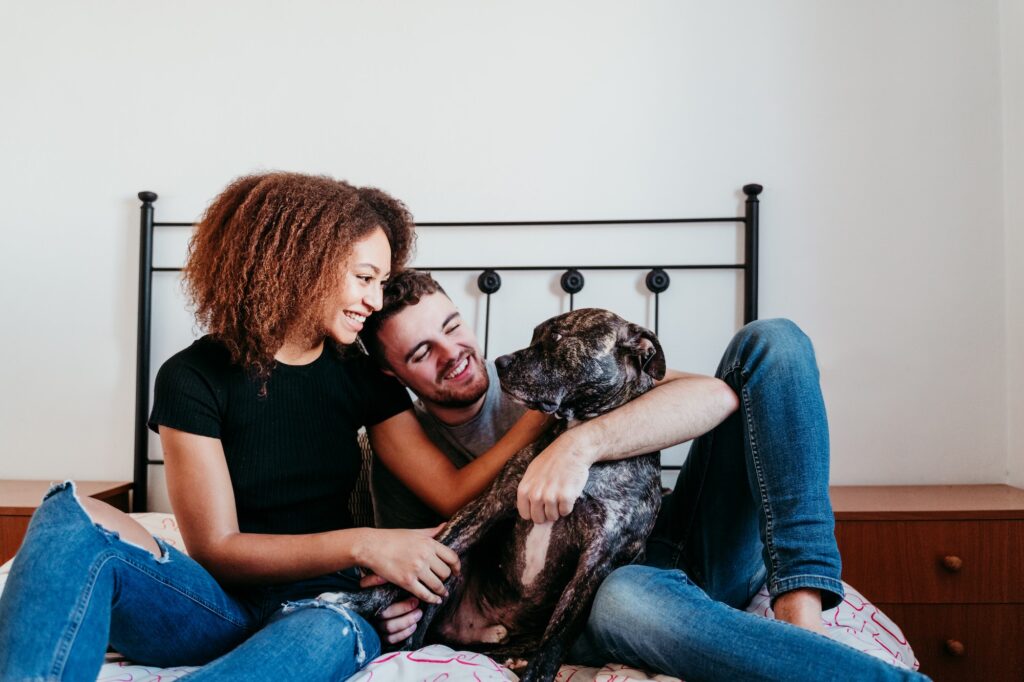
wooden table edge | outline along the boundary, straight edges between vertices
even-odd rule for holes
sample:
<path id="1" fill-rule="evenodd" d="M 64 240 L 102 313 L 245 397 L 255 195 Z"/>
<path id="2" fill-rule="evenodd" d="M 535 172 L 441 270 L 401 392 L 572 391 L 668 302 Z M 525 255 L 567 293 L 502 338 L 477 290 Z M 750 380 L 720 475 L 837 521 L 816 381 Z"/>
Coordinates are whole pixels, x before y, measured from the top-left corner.
<path id="1" fill-rule="evenodd" d="M 95 499 L 104 500 L 131 492 L 134 483 L 127 481 L 96 481 L 84 480 L 76 482 L 76 491 L 80 493 L 82 484 L 90 486 L 101 485 L 107 486 L 102 489 L 87 495 Z M 34 506 L 20 506 L 0 505 L 0 516 L 31 516 L 41 502 L 49 486 L 60 482 L 53 482 L 26 480 L 25 483 L 38 483 L 49 484 L 43 486 L 38 499 Z"/>

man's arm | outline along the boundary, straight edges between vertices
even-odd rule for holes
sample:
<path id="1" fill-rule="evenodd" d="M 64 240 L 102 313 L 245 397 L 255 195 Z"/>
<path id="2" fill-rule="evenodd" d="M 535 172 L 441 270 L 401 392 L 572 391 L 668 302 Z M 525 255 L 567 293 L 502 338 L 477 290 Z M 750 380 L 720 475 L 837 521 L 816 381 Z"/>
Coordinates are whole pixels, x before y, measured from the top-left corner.
<path id="1" fill-rule="evenodd" d="M 738 398 L 729 386 L 717 378 L 681 372 L 669 369 L 663 380 L 652 390 L 620 407 L 563 433 L 530 464 L 519 486 L 517 504 L 521 517 L 540 523 L 556 520 L 570 512 L 586 484 L 589 468 L 595 462 L 626 458 L 655 451 L 691 440 L 713 429 L 738 408 Z"/>

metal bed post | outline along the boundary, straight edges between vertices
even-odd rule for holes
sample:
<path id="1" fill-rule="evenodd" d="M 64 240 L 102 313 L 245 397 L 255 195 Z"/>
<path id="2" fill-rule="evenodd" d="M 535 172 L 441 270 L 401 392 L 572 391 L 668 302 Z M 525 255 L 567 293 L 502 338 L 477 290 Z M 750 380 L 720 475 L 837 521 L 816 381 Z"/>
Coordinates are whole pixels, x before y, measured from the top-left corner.
<path id="1" fill-rule="evenodd" d="M 158 197 L 155 192 L 144 191 L 137 194 L 142 203 L 140 220 L 139 287 L 136 380 L 134 466 L 134 480 L 132 510 L 136 512 L 146 512 L 148 504 L 148 438 L 147 425 L 149 405 L 149 387 L 152 303 L 152 267 L 154 211 L 153 203 Z"/>
<path id="2" fill-rule="evenodd" d="M 671 281 L 667 272 L 660 268 L 654 268 L 649 272 L 645 278 L 645 284 L 648 290 L 654 294 L 655 311 L 654 316 L 654 331 L 656 335 L 659 334 L 659 320 L 660 294 L 667 290 Z"/>
<path id="3" fill-rule="evenodd" d="M 494 269 L 487 269 L 479 275 L 477 282 L 479 290 L 486 295 L 485 329 L 484 340 L 484 358 L 488 357 L 490 311 L 491 295 L 497 292 L 501 286 L 501 277 Z"/>
<path id="4" fill-rule="evenodd" d="M 744 324 L 748 323 L 757 319 L 758 315 L 758 241 L 759 219 L 759 201 L 758 196 L 763 190 L 763 186 L 758 184 L 748 184 L 743 187 L 743 191 L 747 196 L 744 222 L 745 226 L 745 256 L 744 263 L 745 267 L 744 288 Z"/>
<path id="5" fill-rule="evenodd" d="M 585 283 L 585 279 L 580 271 L 575 268 L 570 268 L 564 273 L 560 279 L 560 285 L 563 291 L 569 294 L 569 310 L 574 311 L 574 296 L 581 291 Z"/>

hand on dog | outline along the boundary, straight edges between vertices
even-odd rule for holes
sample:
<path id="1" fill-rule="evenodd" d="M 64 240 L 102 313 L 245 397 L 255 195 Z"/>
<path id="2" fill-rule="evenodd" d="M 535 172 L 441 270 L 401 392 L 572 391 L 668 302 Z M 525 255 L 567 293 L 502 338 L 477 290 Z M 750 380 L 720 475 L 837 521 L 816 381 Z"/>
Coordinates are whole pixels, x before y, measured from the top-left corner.
<path id="1" fill-rule="evenodd" d="M 424 612 L 418 608 L 420 602 L 414 596 L 406 600 L 392 604 L 384 610 L 376 621 L 377 628 L 385 637 L 389 644 L 397 644 L 412 636 Z"/>
<path id="2" fill-rule="evenodd" d="M 517 507 L 521 517 L 539 524 L 554 521 L 571 513 L 587 482 L 591 463 L 578 452 L 561 436 L 553 442 L 530 463 L 520 482 L 517 493 Z"/>
<path id="3" fill-rule="evenodd" d="M 446 593 L 443 583 L 453 573 L 458 573 L 460 564 L 457 554 L 432 538 L 443 528 L 443 524 L 435 528 L 411 530 L 401 529 L 373 529 L 373 549 L 368 552 L 367 558 L 360 562 L 374 574 L 363 577 L 359 584 L 363 587 L 392 583 L 406 590 L 421 601 L 440 604 Z"/>

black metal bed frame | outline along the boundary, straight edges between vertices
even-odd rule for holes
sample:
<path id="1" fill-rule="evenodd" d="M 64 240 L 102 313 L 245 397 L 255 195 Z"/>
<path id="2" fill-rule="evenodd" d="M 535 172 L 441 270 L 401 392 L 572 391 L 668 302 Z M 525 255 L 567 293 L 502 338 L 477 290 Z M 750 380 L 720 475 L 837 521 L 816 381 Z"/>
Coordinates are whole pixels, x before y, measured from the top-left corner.
<path id="1" fill-rule="evenodd" d="M 669 270 L 742 270 L 744 278 L 744 324 L 757 319 L 758 274 L 759 195 L 764 188 L 758 184 L 747 184 L 742 188 L 746 198 L 744 216 L 700 218 L 616 220 L 445 222 L 418 222 L 416 227 L 457 227 L 462 228 L 516 226 L 587 226 L 602 225 L 744 223 L 744 262 L 734 264 L 525 266 L 451 267 L 421 267 L 428 271 L 481 272 L 477 281 L 478 288 L 486 295 L 484 346 L 485 358 L 488 350 L 491 296 L 501 288 L 500 271 L 563 271 L 560 283 L 564 292 L 569 294 L 571 310 L 574 295 L 583 289 L 585 281 L 582 271 L 622 270 L 649 271 L 644 282 L 655 298 L 655 333 L 659 325 L 659 295 L 670 286 Z M 133 512 L 146 511 L 148 502 L 148 466 L 164 464 L 163 460 L 152 459 L 149 454 L 148 428 L 150 381 L 152 302 L 152 276 L 154 272 L 180 271 L 181 267 L 153 267 L 154 228 L 159 227 L 195 227 L 193 222 L 154 222 L 154 203 L 158 197 L 153 191 L 138 192 L 141 201 L 139 271 L 137 355 L 134 461 Z M 665 465 L 664 469 L 677 469 L 681 467 Z"/>

